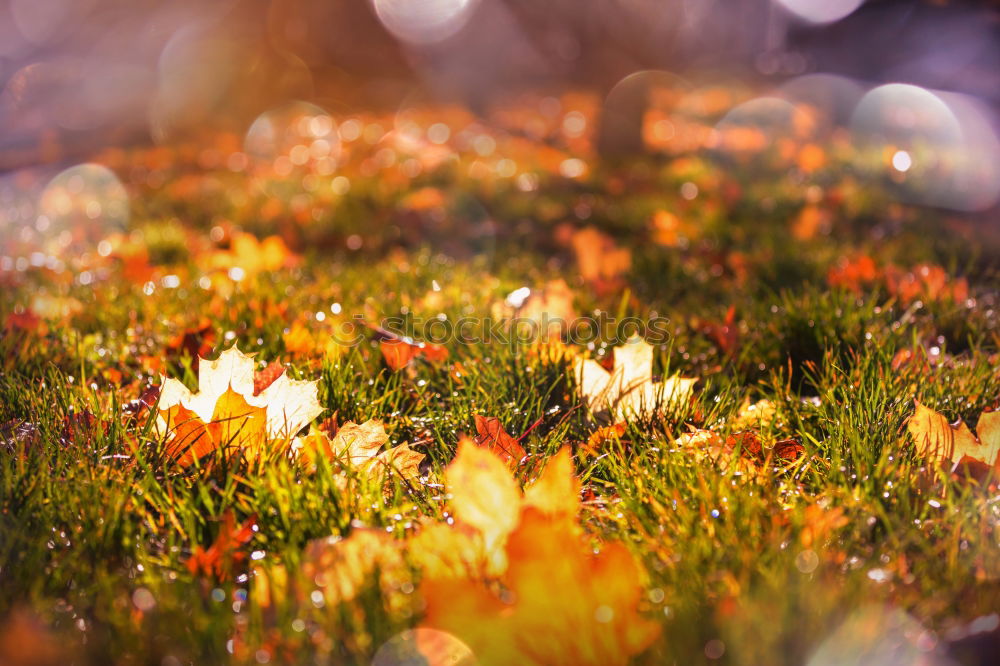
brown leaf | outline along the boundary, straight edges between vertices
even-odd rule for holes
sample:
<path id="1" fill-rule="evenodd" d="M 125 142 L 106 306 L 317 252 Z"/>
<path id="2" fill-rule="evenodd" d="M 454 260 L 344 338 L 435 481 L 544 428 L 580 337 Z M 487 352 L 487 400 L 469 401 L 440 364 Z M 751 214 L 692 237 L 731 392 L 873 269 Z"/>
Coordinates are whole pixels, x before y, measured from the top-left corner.
<path id="1" fill-rule="evenodd" d="M 773 449 L 773 455 L 777 458 L 788 461 L 794 461 L 801 457 L 805 451 L 803 445 L 794 439 L 785 439 L 775 443 Z"/>
<path id="2" fill-rule="evenodd" d="M 726 440 L 726 447 L 735 450 L 738 446 L 741 454 L 746 457 L 753 458 L 761 458 L 763 449 L 762 444 L 757 434 L 751 431 L 744 431 L 732 434 Z"/>

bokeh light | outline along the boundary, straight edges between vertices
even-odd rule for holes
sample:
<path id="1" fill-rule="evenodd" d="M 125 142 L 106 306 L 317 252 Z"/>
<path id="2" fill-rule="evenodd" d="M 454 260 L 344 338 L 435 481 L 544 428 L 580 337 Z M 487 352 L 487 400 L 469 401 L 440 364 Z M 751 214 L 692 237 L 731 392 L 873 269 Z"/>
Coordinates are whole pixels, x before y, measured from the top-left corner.
<path id="1" fill-rule="evenodd" d="M 982 210 L 996 202 L 998 195 L 998 162 L 1000 155 L 997 135 L 988 110 L 966 96 L 935 92 L 915 85 L 894 83 L 879 86 L 869 91 L 858 104 L 852 116 L 851 127 L 859 142 L 855 160 L 859 170 L 875 178 L 888 174 L 896 184 L 899 197 L 908 202 L 965 210 Z"/>
<path id="2" fill-rule="evenodd" d="M 371 0 L 377 15 L 383 24 L 393 35 L 406 42 L 416 44 L 430 44 L 442 41 L 455 34 L 465 25 L 479 0 Z"/>
<path id="3" fill-rule="evenodd" d="M 372 666 L 406 666 L 420 664 L 431 666 L 474 666 L 478 663 L 471 649 L 462 641 L 450 633 L 423 627 L 407 630 L 394 636 L 379 647 L 372 660 Z"/>
<path id="4" fill-rule="evenodd" d="M 815 651 L 807 662 L 807 666 L 839 666 L 845 664 L 878 664 L 882 666 L 945 666 L 954 662 L 946 657 L 940 649 L 936 635 L 922 626 L 918 621 L 904 611 L 887 606 L 871 605 L 855 610 Z"/>
<path id="5" fill-rule="evenodd" d="M 865 92 L 865 87 L 860 83 L 844 76 L 827 73 L 814 73 L 791 78 L 780 85 L 775 94 L 794 103 L 808 104 L 824 112 L 829 118 L 830 122 L 839 124 L 848 122 L 852 113 Z"/>
<path id="6" fill-rule="evenodd" d="M 301 101 L 295 101 L 265 112 L 255 119 L 246 134 L 244 145 L 245 152 L 256 159 L 273 165 L 278 159 L 287 159 L 291 165 L 300 166 L 315 160 L 328 160 L 335 163 L 340 154 L 341 142 L 336 123 L 330 114 L 318 105 Z"/>
<path id="7" fill-rule="evenodd" d="M 715 147 L 718 151 L 742 161 L 760 159 L 782 139 L 790 138 L 795 130 L 795 124 L 798 113 L 796 107 L 788 101 L 775 97 L 759 97 L 735 106 L 715 125 L 716 135 Z"/>
<path id="8" fill-rule="evenodd" d="M 54 177 L 43 190 L 38 201 L 36 227 L 41 236 L 49 241 L 43 244 L 52 251 L 62 248 L 81 248 L 95 244 L 111 232 L 124 230 L 129 220 L 129 196 L 123 184 L 111 170 L 99 164 L 83 163 L 66 169 Z"/>
<path id="9" fill-rule="evenodd" d="M 839 20 L 851 14 L 862 4 L 865 0 L 778 0 L 779 4 L 796 16 L 812 23 L 828 23 Z"/>

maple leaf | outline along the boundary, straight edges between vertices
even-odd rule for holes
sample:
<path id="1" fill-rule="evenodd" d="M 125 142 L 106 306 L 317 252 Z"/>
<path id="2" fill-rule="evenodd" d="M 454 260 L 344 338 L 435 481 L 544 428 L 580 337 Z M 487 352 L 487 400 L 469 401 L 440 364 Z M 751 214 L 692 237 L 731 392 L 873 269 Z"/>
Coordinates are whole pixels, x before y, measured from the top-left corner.
<path id="1" fill-rule="evenodd" d="M 571 246 L 576 257 L 580 273 L 587 282 L 598 283 L 613 283 L 630 269 L 632 260 L 631 251 L 626 248 L 620 248 L 615 242 L 613 238 L 593 227 L 587 227 L 572 233 L 570 240 Z"/>
<path id="2" fill-rule="evenodd" d="M 609 413 L 616 422 L 639 416 L 644 416 L 657 412 L 664 407 L 683 404 L 690 396 L 697 379 L 674 376 L 655 383 L 652 375 L 653 347 L 637 336 L 630 339 L 623 345 L 614 349 L 614 370 L 609 373 L 598 362 L 591 359 L 578 359 L 574 367 L 578 388 L 594 413 Z"/>
<path id="3" fill-rule="evenodd" d="M 579 535 L 567 521 L 554 520 L 530 505 L 521 512 L 516 529 L 510 534 L 505 551 L 510 566 L 501 581 L 508 593 L 500 596 L 475 579 L 427 579 L 420 588 L 427 605 L 424 625 L 451 633 L 470 646 L 481 664 L 620 664 L 647 648 L 658 636 L 659 626 L 639 616 L 638 607 L 642 591 L 640 567 L 622 544 L 605 544 L 597 556 L 580 539 Z"/>
<path id="4" fill-rule="evenodd" d="M 556 454 L 550 457 L 541 475 L 525 489 L 522 506 L 537 509 L 550 518 L 575 521 L 579 510 L 579 499 L 581 484 L 574 474 L 572 458 L 568 447 L 562 447 Z"/>
<path id="5" fill-rule="evenodd" d="M 1000 471 L 1000 411 L 983 411 L 977 427 L 978 437 L 961 421 L 954 425 L 950 424 L 945 416 L 915 400 L 915 410 L 907 425 L 918 455 L 932 464 L 944 463 L 952 466 L 965 462 L 972 461 Z"/>
<path id="6" fill-rule="evenodd" d="M 626 424 L 622 422 L 607 426 L 601 427 L 594 431 L 589 437 L 586 443 L 580 450 L 581 455 L 585 458 L 598 455 L 600 450 L 606 442 L 618 440 L 626 433 Z"/>
<path id="7" fill-rule="evenodd" d="M 194 461 L 218 449 L 236 448 L 258 458 L 268 452 L 274 445 L 287 446 L 295 434 L 323 411 L 317 400 L 317 381 L 292 381 L 284 371 L 258 393 L 255 392 L 254 360 L 234 346 L 220 354 L 217 360 L 200 359 L 198 370 L 199 393 L 192 393 L 178 380 L 167 378 L 162 380 L 157 425 L 158 431 L 169 436 L 165 452 L 183 466 L 192 465 Z M 258 387 L 263 385 L 258 377 Z"/>
<path id="8" fill-rule="evenodd" d="M 397 338 L 383 339 L 379 346 L 386 363 L 393 371 L 397 371 L 408 365 L 413 358 L 423 357 L 432 362 L 444 361 L 448 356 L 448 352 L 445 347 L 433 344 L 416 345 Z"/>
<path id="9" fill-rule="evenodd" d="M 510 466 L 517 466 L 527 453 L 515 439 L 505 431 L 499 418 L 474 415 L 476 429 L 478 434 L 475 440 L 476 444 L 490 450 L 500 456 L 503 461 Z"/>
<path id="10" fill-rule="evenodd" d="M 252 514 L 242 525 L 236 526 L 234 512 L 230 509 L 223 514 L 219 531 L 215 541 L 206 549 L 199 545 L 195 547 L 185 565 L 193 575 L 213 576 L 221 581 L 229 577 L 234 567 L 246 561 L 246 554 L 238 549 L 250 542 L 257 531 L 257 516 Z"/>
<path id="11" fill-rule="evenodd" d="M 262 272 L 270 272 L 295 263 L 299 257 L 291 252 L 280 236 L 270 236 L 260 240 L 252 234 L 244 232 L 236 232 L 231 237 L 229 249 L 216 251 L 210 258 L 210 263 L 216 268 L 228 270 L 235 268 L 241 269 L 248 275 L 255 275 Z"/>
<path id="12" fill-rule="evenodd" d="M 516 314 L 519 321 L 531 322 L 539 326 L 541 340 L 557 340 L 566 336 L 566 328 L 577 319 L 577 312 L 574 306 L 574 293 L 563 279 L 549 281 L 541 289 L 531 290 L 527 299 L 516 308 Z"/>
<path id="13" fill-rule="evenodd" d="M 303 579 L 322 589 L 326 603 L 331 606 L 354 600 L 369 582 L 377 571 L 381 574 L 378 580 L 385 583 L 383 591 L 388 593 L 392 587 L 389 576 L 402 576 L 405 569 L 401 551 L 392 536 L 380 529 L 361 528 L 353 530 L 348 538 L 331 537 L 313 540 L 307 545 L 303 554 L 302 565 Z"/>
<path id="14" fill-rule="evenodd" d="M 501 543 L 517 524 L 521 501 L 521 492 L 515 480 L 501 458 L 490 451 L 476 445 L 468 439 L 462 439 L 455 458 L 445 471 L 445 484 L 452 497 L 452 509 L 456 518 L 473 527 L 482 534 L 487 551 L 492 551 Z"/>
<path id="15" fill-rule="evenodd" d="M 405 478 L 415 480 L 419 478 L 419 466 L 425 456 L 411 449 L 407 443 L 378 452 L 389 440 L 382 421 L 372 419 L 360 424 L 349 421 L 339 427 L 332 438 L 319 431 L 297 439 L 293 447 L 300 459 L 314 466 L 318 455 L 333 461 L 338 461 L 344 465 L 363 470 L 373 476 L 392 470 Z"/>

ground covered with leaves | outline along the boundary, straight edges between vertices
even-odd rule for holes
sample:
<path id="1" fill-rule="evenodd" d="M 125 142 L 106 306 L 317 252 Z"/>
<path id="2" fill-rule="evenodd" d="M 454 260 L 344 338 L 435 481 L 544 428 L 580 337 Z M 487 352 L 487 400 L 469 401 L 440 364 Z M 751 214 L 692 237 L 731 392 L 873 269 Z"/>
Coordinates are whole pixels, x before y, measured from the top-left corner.
<path id="1" fill-rule="evenodd" d="M 755 128 L 713 129 L 713 114 L 728 92 L 715 88 L 690 108 L 647 113 L 647 157 L 599 160 L 594 153 L 595 101 L 590 95 L 518 100 L 476 118 L 464 110 L 438 107 L 328 118 L 299 107 L 271 119 L 283 132 L 107 152 L 51 181 L 44 170 L 23 172 L 4 191 L 0 424 L 0 662 L 18 664 L 397 663 L 417 651 L 431 663 L 538 664 L 676 663 L 691 664 L 987 663 L 1000 641 L 1000 462 L 996 247 L 995 219 L 900 204 L 903 173 L 890 170 L 886 154 L 861 155 L 872 171 L 859 170 L 857 147 L 805 106 L 780 141 L 763 140 Z"/>

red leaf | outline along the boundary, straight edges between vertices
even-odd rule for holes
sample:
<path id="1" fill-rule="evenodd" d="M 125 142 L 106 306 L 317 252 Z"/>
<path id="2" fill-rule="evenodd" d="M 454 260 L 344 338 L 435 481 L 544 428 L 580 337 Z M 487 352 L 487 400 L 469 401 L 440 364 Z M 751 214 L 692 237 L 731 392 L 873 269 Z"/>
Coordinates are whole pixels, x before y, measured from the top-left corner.
<path id="1" fill-rule="evenodd" d="M 284 366 L 278 361 L 273 361 L 262 370 L 254 373 L 254 396 L 258 395 L 265 390 L 285 372 Z"/>
<path id="2" fill-rule="evenodd" d="M 510 435 L 504 429 L 499 419 L 495 417 L 484 417 L 480 415 L 474 415 L 475 423 L 478 435 L 475 439 L 476 444 L 497 454 L 508 466 L 516 466 L 527 454 L 524 448 Z"/>
<path id="3" fill-rule="evenodd" d="M 193 575 L 215 576 L 219 581 L 228 578 L 234 566 L 246 561 L 246 553 L 239 550 L 253 539 L 258 516 L 252 514 L 241 526 L 236 526 L 233 510 L 229 508 L 223 515 L 219 532 L 214 543 L 206 549 L 196 546 L 185 565 Z"/>

